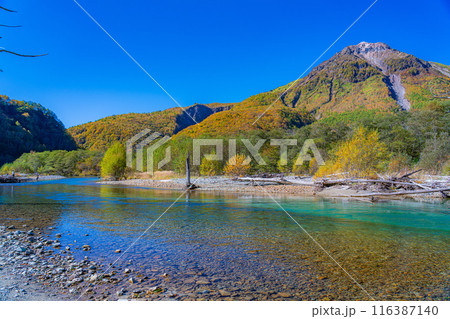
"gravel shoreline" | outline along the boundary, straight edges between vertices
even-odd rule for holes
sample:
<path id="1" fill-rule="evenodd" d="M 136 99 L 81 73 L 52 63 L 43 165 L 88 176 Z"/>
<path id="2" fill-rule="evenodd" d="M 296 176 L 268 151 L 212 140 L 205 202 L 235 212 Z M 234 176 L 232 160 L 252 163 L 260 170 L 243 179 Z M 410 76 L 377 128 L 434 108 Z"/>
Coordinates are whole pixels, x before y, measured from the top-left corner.
<path id="1" fill-rule="evenodd" d="M 272 194 L 286 194 L 308 196 L 316 195 L 313 187 L 305 185 L 289 185 L 267 184 L 263 186 L 255 184 L 256 185 L 251 185 L 246 181 L 240 181 L 221 176 L 217 177 L 200 177 L 191 179 L 192 183 L 200 187 L 195 190 L 198 191 L 208 191 L 234 193 L 254 193 L 263 195 Z M 111 185 L 117 185 L 166 189 L 177 190 L 184 190 L 185 186 L 186 180 L 182 178 L 175 178 L 177 179 L 163 180 L 139 179 L 134 179 L 118 181 L 99 181 L 98 184 Z M 305 179 L 305 183 L 311 181 L 310 179 Z"/>
<path id="2" fill-rule="evenodd" d="M 39 175 L 39 178 L 37 179 L 36 180 L 37 176 L 33 174 L 19 174 L 21 175 L 16 175 L 14 178 L 15 178 L 21 183 L 28 183 L 44 181 L 48 181 L 64 179 L 66 178 L 65 176 L 57 175 Z M 1 175 L 0 177 L 9 178 L 13 178 L 11 175 Z"/>
<path id="3" fill-rule="evenodd" d="M 317 189 L 311 185 L 313 181 L 312 177 L 306 178 L 300 178 L 293 176 L 284 177 L 288 181 L 295 180 L 295 185 L 280 185 L 276 183 L 265 183 L 263 185 L 246 181 L 241 181 L 221 176 L 214 177 L 200 177 L 191 179 L 192 183 L 200 187 L 194 191 L 209 191 L 219 193 L 238 193 L 255 194 L 259 196 L 270 196 L 309 197 L 336 198 L 359 201 L 369 201 L 369 199 L 359 198 L 350 196 L 357 194 L 368 194 L 378 190 L 375 185 L 360 185 L 356 186 L 342 185 L 337 185 L 321 189 Z M 161 180 L 143 179 L 133 179 L 117 181 L 99 181 L 98 184 L 109 185 L 116 185 L 173 190 L 185 190 L 186 179 L 182 178 L 176 178 L 174 179 Z M 438 193 L 431 193 L 427 194 L 400 195 L 382 199 L 377 198 L 377 200 L 395 200 L 408 198 L 421 201 L 426 200 L 441 200 L 442 196 Z"/>

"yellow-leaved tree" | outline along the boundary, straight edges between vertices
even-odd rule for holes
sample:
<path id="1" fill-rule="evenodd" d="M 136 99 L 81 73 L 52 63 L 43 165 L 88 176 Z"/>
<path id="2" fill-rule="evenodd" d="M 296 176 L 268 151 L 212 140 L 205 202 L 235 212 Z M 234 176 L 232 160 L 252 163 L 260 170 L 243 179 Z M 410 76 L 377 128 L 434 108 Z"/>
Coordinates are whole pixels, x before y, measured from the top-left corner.
<path id="1" fill-rule="evenodd" d="M 250 170 L 251 166 L 246 159 L 246 156 L 241 154 L 236 154 L 236 155 L 229 159 L 227 162 L 226 166 L 224 167 L 224 171 L 225 175 L 230 176 L 243 176 L 247 174 Z"/>
<path id="2" fill-rule="evenodd" d="M 317 177 L 321 177 L 329 175 L 342 173 L 354 177 L 371 177 L 376 176 L 376 173 L 382 171 L 390 156 L 385 144 L 379 140 L 379 135 L 377 131 L 370 131 L 363 127 L 358 127 L 350 139 L 341 143 L 332 153 L 331 159 L 321 166 L 315 175 Z"/>

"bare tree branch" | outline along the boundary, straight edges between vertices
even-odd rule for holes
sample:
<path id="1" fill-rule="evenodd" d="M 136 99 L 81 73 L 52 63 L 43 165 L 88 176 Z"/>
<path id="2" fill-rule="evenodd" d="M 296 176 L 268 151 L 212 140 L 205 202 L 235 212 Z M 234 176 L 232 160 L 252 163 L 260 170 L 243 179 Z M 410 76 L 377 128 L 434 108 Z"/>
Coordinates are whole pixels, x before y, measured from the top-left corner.
<path id="1" fill-rule="evenodd" d="M 48 55 L 49 54 L 33 55 L 27 55 L 21 54 L 11 51 L 3 49 L 0 49 L 0 53 L 7 53 L 22 57 L 39 57 Z"/>
<path id="2" fill-rule="evenodd" d="M 10 12 L 18 12 L 16 11 L 5 8 L 1 6 L 0 5 L 0 9 Z"/>
<path id="3" fill-rule="evenodd" d="M 7 25 L 6 25 L 0 24 L 0 27 L 5 27 L 14 28 L 23 27 L 20 25 L 15 26 Z"/>
<path id="4" fill-rule="evenodd" d="M 48 55 L 46 54 L 36 55 L 32 55 L 22 54 L 4 49 L 3 47 L 0 47 L 0 53 L 6 53 L 14 55 L 21 57 L 40 57 Z M 12 25 L 8 25 L 0 24 L 0 27 L 15 28 L 22 27 L 19 25 L 15 25 L 17 26 Z M 16 12 L 16 11 L 0 6 L 0 10 L 3 10 L 9 12 Z M 0 69 L 0 73 L 4 71 Z"/>

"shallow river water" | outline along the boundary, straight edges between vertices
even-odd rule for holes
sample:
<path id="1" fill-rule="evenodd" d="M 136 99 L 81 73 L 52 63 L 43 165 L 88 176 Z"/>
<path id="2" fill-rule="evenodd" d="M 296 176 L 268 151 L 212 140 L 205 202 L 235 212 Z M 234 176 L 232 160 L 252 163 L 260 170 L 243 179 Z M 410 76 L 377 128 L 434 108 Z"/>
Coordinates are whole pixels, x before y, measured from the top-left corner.
<path id="1" fill-rule="evenodd" d="M 143 278 L 163 286 L 165 290 L 188 299 L 276 300 L 281 299 L 304 300 L 365 300 L 373 298 L 379 300 L 448 300 L 450 295 L 449 286 L 450 259 L 448 250 L 450 241 L 450 211 L 448 202 L 427 203 L 404 200 L 370 203 L 354 201 L 312 198 L 276 197 L 277 204 L 271 197 L 237 194 L 219 194 L 208 192 L 193 192 L 187 195 L 177 191 L 134 188 L 95 184 L 93 178 L 75 178 L 56 181 L 0 186 L 0 224 L 45 227 L 48 238 L 55 239 L 55 234 L 62 234 L 60 241 L 63 247 L 69 246 L 75 257 L 80 260 L 87 256 L 106 265 L 113 264 L 115 270 L 134 269 Z M 82 245 L 91 245 L 91 251 L 82 251 Z M 288 215 L 298 221 L 298 226 Z"/>

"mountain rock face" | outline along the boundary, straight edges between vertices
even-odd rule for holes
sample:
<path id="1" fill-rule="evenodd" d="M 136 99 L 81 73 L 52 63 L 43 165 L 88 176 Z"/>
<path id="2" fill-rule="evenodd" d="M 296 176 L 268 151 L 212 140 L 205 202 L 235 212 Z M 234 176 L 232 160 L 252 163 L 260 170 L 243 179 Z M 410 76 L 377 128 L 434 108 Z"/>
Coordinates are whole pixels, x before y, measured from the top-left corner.
<path id="1" fill-rule="evenodd" d="M 24 153 L 32 151 L 61 150 L 72 150 L 76 149 L 76 145 L 73 139 L 66 131 L 63 125 L 53 112 L 36 103 L 13 100 L 6 96 L 0 96 L 0 165 L 14 160 Z"/>
<path id="2" fill-rule="evenodd" d="M 424 107 L 434 101 L 440 102 L 450 98 L 450 67 L 441 64 L 425 61 L 406 53 L 393 49 L 386 44 L 361 42 L 360 44 L 347 47 L 316 67 L 305 77 L 274 90 L 253 96 L 238 104 L 228 111 L 214 114 L 198 125 L 189 127 L 178 134 L 192 137 L 202 134 L 220 135 L 235 134 L 242 131 L 297 127 L 310 123 L 312 119 L 321 119 L 337 113 L 370 110 L 382 112 L 407 111 Z"/>
<path id="3" fill-rule="evenodd" d="M 133 113 L 111 116 L 95 121 L 69 128 L 68 131 L 73 137 L 79 147 L 91 150 L 105 150 L 112 144 L 117 141 L 124 142 L 133 136 L 145 129 L 149 129 L 154 132 L 158 132 L 164 135 L 172 135 L 194 124 L 199 123 L 211 115 L 215 113 L 230 109 L 233 104 L 227 104 L 214 103 L 210 104 L 195 104 L 184 109 L 184 111 L 178 107 L 150 113 Z"/>

